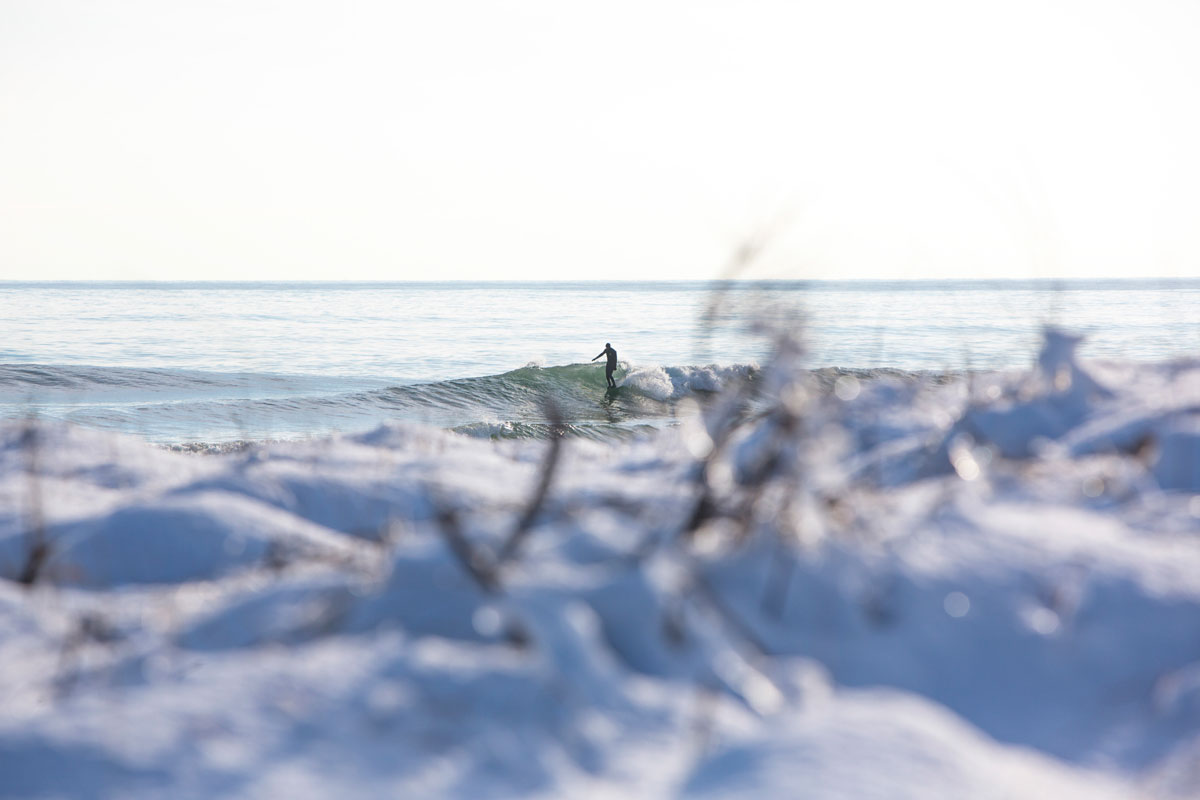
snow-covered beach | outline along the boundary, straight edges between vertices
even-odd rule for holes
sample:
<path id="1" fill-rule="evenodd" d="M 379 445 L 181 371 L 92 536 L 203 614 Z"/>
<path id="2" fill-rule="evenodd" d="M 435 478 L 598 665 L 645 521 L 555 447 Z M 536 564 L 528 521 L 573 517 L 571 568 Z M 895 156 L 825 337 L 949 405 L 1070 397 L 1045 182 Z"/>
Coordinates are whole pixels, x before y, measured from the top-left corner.
<path id="1" fill-rule="evenodd" d="M 0 800 L 470 800 L 511 798 L 917 800 L 1200 800 L 1200 102 L 1200 1 L 840 2 L 283 1 L 7 0 L 0 4 Z"/>
<path id="2" fill-rule="evenodd" d="M 11 797 L 671 797 L 1198 797 L 1200 782 L 1200 362 L 1076 362 L 1072 337 L 1051 331 L 1036 366 L 943 383 L 846 377 L 823 391 L 787 347 L 750 382 L 735 381 L 705 402 L 684 401 L 679 425 L 633 441 L 483 440 L 412 425 L 206 456 L 169 452 L 131 437 L 48 422 L 5 422 L 0 433 L 0 796 Z"/>

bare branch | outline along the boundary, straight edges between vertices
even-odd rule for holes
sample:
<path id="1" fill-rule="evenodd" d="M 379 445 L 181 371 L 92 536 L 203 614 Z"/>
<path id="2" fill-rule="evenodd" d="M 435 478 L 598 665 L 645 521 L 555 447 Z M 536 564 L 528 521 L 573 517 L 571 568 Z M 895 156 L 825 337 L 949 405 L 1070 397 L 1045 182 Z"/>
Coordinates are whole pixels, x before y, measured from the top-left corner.
<path id="1" fill-rule="evenodd" d="M 563 418 L 556 405 L 547 398 L 544 402 L 545 413 L 551 424 L 551 434 L 547 451 L 542 463 L 542 467 L 539 481 L 526 506 L 525 510 L 507 539 L 500 549 L 496 561 L 496 568 L 515 557 L 519 549 L 532 529 L 533 524 L 547 497 L 558 463 L 564 433 Z"/>
<path id="2" fill-rule="evenodd" d="M 471 542 L 462 530 L 457 513 L 446 504 L 435 501 L 437 528 L 447 543 L 449 549 L 466 573 L 487 593 L 494 594 L 501 590 L 496 573 L 496 561 Z"/>
<path id="3" fill-rule="evenodd" d="M 25 448 L 28 456 L 27 474 L 29 481 L 28 535 L 29 543 L 28 557 L 17 579 L 18 583 L 27 586 L 33 586 L 42 576 L 42 570 L 51 553 L 51 549 L 45 527 L 39 470 L 40 465 L 39 432 L 36 425 L 36 418 L 30 415 L 22 432 L 21 441 Z"/>

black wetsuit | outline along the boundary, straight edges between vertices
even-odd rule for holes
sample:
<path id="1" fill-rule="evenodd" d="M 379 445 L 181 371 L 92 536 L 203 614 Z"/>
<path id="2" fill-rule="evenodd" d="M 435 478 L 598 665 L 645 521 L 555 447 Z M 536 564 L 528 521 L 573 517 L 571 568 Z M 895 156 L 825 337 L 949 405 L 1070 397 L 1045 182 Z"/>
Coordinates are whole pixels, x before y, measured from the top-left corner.
<path id="1" fill-rule="evenodd" d="M 615 388 L 616 385 L 613 376 L 615 370 L 617 366 L 617 352 L 612 347 L 607 347 L 605 351 L 607 356 L 606 373 L 606 380 L 609 387 Z"/>

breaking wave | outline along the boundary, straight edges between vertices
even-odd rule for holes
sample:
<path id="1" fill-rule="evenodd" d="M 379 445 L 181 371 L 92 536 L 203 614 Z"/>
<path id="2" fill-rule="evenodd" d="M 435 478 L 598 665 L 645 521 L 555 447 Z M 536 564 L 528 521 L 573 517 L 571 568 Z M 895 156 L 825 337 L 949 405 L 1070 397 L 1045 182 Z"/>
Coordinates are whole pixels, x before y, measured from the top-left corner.
<path id="1" fill-rule="evenodd" d="M 615 406 L 625 413 L 655 415 L 669 409 L 672 402 L 690 394 L 718 392 L 731 381 L 752 378 L 755 368 L 745 365 L 723 366 L 639 367 L 620 366 L 614 375 L 619 387 L 611 392 L 605 389 L 603 370 L 598 365 L 575 364 L 547 367 L 531 365 L 502 374 L 393 387 L 382 393 L 388 403 L 405 408 L 483 408 L 497 411 L 505 409 L 518 420 L 531 415 L 537 419 L 545 418 L 547 404 L 552 404 L 564 421 L 604 419 Z"/>

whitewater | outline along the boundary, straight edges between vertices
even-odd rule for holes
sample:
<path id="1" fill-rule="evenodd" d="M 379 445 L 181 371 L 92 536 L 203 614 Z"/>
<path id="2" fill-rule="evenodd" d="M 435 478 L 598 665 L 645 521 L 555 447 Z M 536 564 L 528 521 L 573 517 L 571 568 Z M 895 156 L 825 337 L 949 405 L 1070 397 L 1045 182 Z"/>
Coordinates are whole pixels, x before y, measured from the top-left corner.
<path id="1" fill-rule="evenodd" d="M 1174 316 L 1178 285 L 1130 317 L 1115 312 L 1129 297 L 1107 290 L 1105 331 L 1038 325 L 955 358 L 876 359 L 891 339 L 848 341 L 836 362 L 824 357 L 810 306 L 754 315 L 695 296 L 648 291 L 623 312 L 649 320 L 648 306 L 698 306 L 688 325 L 642 339 L 603 336 L 578 356 L 593 323 L 569 315 L 540 342 L 577 330 L 571 346 L 518 361 L 512 333 L 461 307 L 442 355 L 411 368 L 359 341 L 283 343 L 305 326 L 278 323 L 276 351 L 243 343 L 245 326 L 266 325 L 285 292 L 233 300 L 236 336 L 193 341 L 199 323 L 185 318 L 173 363 L 150 363 L 171 348 L 125 335 L 157 325 L 183 295 L 153 295 L 170 309 L 142 309 L 103 338 L 94 320 L 75 323 L 102 340 L 88 353 L 40 329 L 7 339 L 2 378 L 10 411 L 0 423 L 0 797 L 205 798 L 438 797 L 1194 798 L 1200 795 L 1200 374 L 1193 320 Z M 610 338 L 622 356 L 621 389 L 606 406 L 602 369 L 584 362 Z M 1066 319 L 1102 313 L 1061 294 L 1038 295 Z M 314 430 L 300 412 L 272 429 L 268 422 L 310 402 L 333 422 Z M 178 452 L 224 431 L 236 434 L 237 448 Z M 528 312 L 517 297 L 490 290 L 473 301 Z M 387 292 L 354 290 L 367 317 Z M 313 314 L 320 295 L 287 298 Z M 217 412 L 233 405 L 243 433 Z M 654 340 L 664 357 L 640 357 Z"/>

